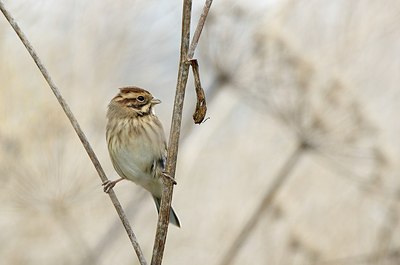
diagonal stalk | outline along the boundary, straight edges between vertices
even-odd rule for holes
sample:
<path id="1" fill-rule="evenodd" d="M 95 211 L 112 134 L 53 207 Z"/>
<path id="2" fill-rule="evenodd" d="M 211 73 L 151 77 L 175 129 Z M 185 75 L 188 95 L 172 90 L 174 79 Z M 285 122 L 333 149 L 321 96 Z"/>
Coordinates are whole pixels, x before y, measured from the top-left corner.
<path id="1" fill-rule="evenodd" d="M 69 120 L 80 140 L 91 160 L 102 182 L 108 180 L 102 167 L 88 140 L 87 139 L 79 124 L 69 107 L 67 103 L 60 93 L 58 88 L 51 78 L 50 75 L 31 44 L 26 36 L 20 28 L 14 19 L 5 7 L 2 1 L 0 0 L 0 9 L 24 45 L 39 69 L 58 101 Z M 147 264 L 138 242 L 120 203 L 119 202 L 114 192 L 111 189 L 109 196 L 119 216 L 128 236 L 141 264 Z"/>
<path id="2" fill-rule="evenodd" d="M 385 259 L 386 259 L 390 250 L 394 235 L 394 231 L 397 227 L 398 223 L 398 218 L 396 214 L 397 212 L 397 200 L 392 202 L 391 201 L 387 208 L 387 212 L 384 219 L 384 222 L 381 228 L 379 229 L 377 237 L 375 250 L 376 254 L 372 259 L 372 264 L 383 264 Z"/>
<path id="3" fill-rule="evenodd" d="M 277 194 L 285 182 L 287 181 L 293 170 L 300 160 L 301 156 L 304 154 L 307 149 L 307 146 L 301 143 L 292 153 L 287 160 L 275 178 L 270 186 L 267 190 L 262 200 L 250 218 L 244 226 L 229 248 L 225 253 L 222 260 L 219 264 L 222 265 L 226 265 L 231 264 L 240 250 L 241 247 L 245 245 L 246 242 L 250 236 L 261 219 L 266 210 L 268 210 L 272 204 Z"/>

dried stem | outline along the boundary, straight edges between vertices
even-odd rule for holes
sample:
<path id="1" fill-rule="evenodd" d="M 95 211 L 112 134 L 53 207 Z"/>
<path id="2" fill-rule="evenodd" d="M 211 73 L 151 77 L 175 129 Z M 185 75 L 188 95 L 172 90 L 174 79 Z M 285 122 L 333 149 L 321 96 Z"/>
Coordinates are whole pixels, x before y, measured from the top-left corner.
<path id="1" fill-rule="evenodd" d="M 203 8 L 203 10 L 198 22 L 195 32 L 192 39 L 188 53 L 187 58 L 189 60 L 193 59 L 194 53 L 198 43 L 201 33 L 203 28 L 209 11 L 212 3 L 212 0 L 207 0 Z"/>
<path id="2" fill-rule="evenodd" d="M 191 64 L 194 76 L 195 84 L 197 99 L 196 109 L 193 115 L 193 119 L 196 124 L 201 124 L 204 120 L 207 111 L 205 95 L 203 88 L 201 86 L 199 71 L 199 66 L 197 60 L 193 59 L 194 53 L 196 48 L 203 28 L 213 0 L 207 0 L 204 5 L 202 13 L 200 17 L 192 40 L 187 54 L 187 59 Z"/>
<path id="3" fill-rule="evenodd" d="M 39 57 L 25 35 L 9 12 L 6 9 L 2 1 L 0 1 L 0 9 L 30 54 L 39 69 L 47 82 L 72 125 L 91 160 L 102 182 L 108 180 L 93 150 L 75 117 L 74 116 L 68 105 L 60 93 L 58 88 L 52 80 L 47 70 L 41 61 Z M 109 193 L 110 198 L 121 220 L 139 260 L 140 264 L 147 264 L 144 257 L 135 235 L 123 210 L 114 192 L 111 190 Z"/>
<path id="4" fill-rule="evenodd" d="M 204 120 L 207 110 L 205 95 L 204 91 L 201 85 L 199 69 L 199 67 L 197 59 L 191 59 L 190 61 L 194 77 L 195 89 L 197 98 L 197 102 L 195 111 L 193 115 L 193 119 L 196 125 L 197 124 L 201 124 Z"/>
<path id="5" fill-rule="evenodd" d="M 203 12 L 199 21 L 191 44 L 189 49 L 192 0 L 184 0 L 183 4 L 182 25 L 181 45 L 180 52 L 180 61 L 173 112 L 171 126 L 166 169 L 169 176 L 175 179 L 175 174 L 177 159 L 178 147 L 181 127 L 184 98 L 189 71 L 191 63 L 190 61 L 193 57 L 196 48 L 209 10 L 213 0 L 207 0 Z M 160 265 L 162 262 L 168 228 L 169 216 L 173 191 L 173 183 L 170 181 L 165 181 L 162 197 L 158 222 L 153 251 L 151 265 Z M 196 88 L 202 91 L 197 91 L 199 100 L 199 95 L 203 95 L 204 100 L 201 100 L 201 109 L 204 110 L 204 116 L 206 110 L 204 94 L 201 87 L 198 71 L 198 64 L 195 70 Z M 203 120 L 200 113 L 197 120 Z"/>
<path id="6" fill-rule="evenodd" d="M 180 133 L 183 107 L 185 91 L 189 72 L 190 65 L 187 60 L 188 49 L 189 49 L 192 0 L 184 0 L 183 4 L 182 25 L 181 45 L 180 50 L 180 60 L 174 105 L 171 125 L 166 168 L 166 172 L 173 178 L 175 178 L 175 174 L 177 159 L 178 148 Z M 165 181 L 161 202 L 158 222 L 151 263 L 153 265 L 160 265 L 162 262 L 168 228 L 170 210 L 173 191 L 173 183 L 170 181 Z"/>
<path id="7" fill-rule="evenodd" d="M 271 185 L 266 192 L 261 202 L 252 215 L 233 242 L 220 263 L 222 265 L 227 265 L 232 263 L 238 253 L 240 249 L 248 238 L 258 223 L 261 217 L 264 213 L 271 205 L 277 193 L 286 181 L 297 164 L 299 160 L 303 153 L 307 150 L 307 146 L 301 143 L 293 152 L 283 166 L 276 177 L 273 181 Z"/>

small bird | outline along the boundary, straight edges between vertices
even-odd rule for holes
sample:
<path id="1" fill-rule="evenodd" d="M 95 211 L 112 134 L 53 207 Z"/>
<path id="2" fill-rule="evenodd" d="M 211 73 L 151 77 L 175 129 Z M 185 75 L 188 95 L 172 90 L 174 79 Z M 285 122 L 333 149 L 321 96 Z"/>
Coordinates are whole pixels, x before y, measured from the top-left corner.
<path id="1" fill-rule="evenodd" d="M 115 186 L 115 184 L 124 179 L 130 180 L 141 186 L 151 193 L 155 202 L 158 211 L 159 211 L 163 186 L 162 177 L 173 179 L 164 173 L 167 151 L 166 139 L 162 125 L 154 111 L 154 106 L 162 102 L 155 98 L 147 91 L 138 87 L 128 87 L 120 88 L 120 92 L 112 99 L 108 107 L 107 116 L 106 137 L 110 156 L 114 167 L 116 171 L 121 178 L 113 181 L 109 180 L 103 183 L 104 191 L 107 192 Z M 171 206 L 170 217 L 170 223 L 180 227 L 180 222 L 175 212 Z"/>

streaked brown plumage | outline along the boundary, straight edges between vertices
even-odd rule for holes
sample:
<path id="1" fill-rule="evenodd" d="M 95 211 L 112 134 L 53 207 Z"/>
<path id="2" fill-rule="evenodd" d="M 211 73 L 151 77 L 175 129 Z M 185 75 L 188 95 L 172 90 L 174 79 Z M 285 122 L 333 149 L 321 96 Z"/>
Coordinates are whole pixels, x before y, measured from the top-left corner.
<path id="1" fill-rule="evenodd" d="M 103 183 L 105 192 L 107 192 L 114 187 L 116 183 L 124 179 L 130 180 L 141 186 L 147 190 L 152 194 L 158 211 L 160 205 L 163 183 L 161 179 L 165 165 L 166 153 L 166 142 L 163 128 L 161 123 L 154 113 L 154 105 L 161 103 L 161 101 L 155 98 L 146 90 L 136 87 L 123 87 L 120 91 L 111 101 L 108 107 L 107 117 L 108 121 L 106 131 L 106 135 L 109 153 L 114 167 L 121 178 L 117 180 Z M 180 227 L 179 219 L 171 207 L 170 222 Z"/>

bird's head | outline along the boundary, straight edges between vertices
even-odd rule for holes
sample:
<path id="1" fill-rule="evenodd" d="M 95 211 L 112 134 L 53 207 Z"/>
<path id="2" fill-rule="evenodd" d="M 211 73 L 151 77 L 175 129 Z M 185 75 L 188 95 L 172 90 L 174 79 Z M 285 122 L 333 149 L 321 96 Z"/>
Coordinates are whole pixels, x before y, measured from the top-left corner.
<path id="1" fill-rule="evenodd" d="M 138 87 L 130 86 L 132 87 L 126 87 L 120 88 L 120 92 L 110 101 L 108 113 L 110 115 L 111 113 L 120 117 L 132 117 L 143 116 L 151 114 L 154 114 L 153 107 L 155 105 L 161 103 L 161 101 L 153 97 L 150 92 Z"/>

